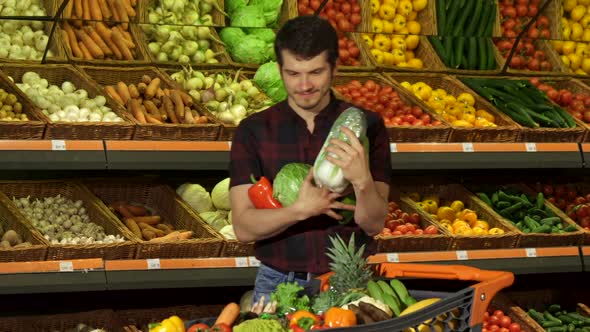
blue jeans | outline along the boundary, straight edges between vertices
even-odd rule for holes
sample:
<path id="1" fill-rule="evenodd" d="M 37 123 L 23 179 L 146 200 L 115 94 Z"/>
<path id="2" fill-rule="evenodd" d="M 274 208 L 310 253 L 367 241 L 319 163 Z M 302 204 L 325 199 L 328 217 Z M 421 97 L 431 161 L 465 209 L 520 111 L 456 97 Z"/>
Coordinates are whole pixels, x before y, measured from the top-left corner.
<path id="1" fill-rule="evenodd" d="M 275 289 L 278 284 L 285 282 L 296 282 L 303 287 L 314 277 L 309 273 L 307 279 L 294 278 L 294 272 L 290 272 L 285 274 L 263 264 L 262 263 L 258 269 L 256 278 L 252 305 L 256 304 L 263 295 L 264 297 L 264 304 L 270 302 L 270 295 Z"/>

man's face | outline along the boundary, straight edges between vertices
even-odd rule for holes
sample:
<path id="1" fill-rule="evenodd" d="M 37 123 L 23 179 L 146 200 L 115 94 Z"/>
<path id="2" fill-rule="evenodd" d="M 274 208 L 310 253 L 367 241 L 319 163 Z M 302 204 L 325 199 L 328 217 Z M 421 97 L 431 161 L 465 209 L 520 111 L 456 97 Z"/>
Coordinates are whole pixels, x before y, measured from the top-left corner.
<path id="1" fill-rule="evenodd" d="M 327 50 L 311 59 L 303 59 L 288 50 L 282 50 L 283 64 L 281 68 L 281 73 L 288 96 L 288 100 L 291 107 L 313 112 L 319 111 L 328 105 L 330 98 L 330 89 L 334 71 L 327 60 Z"/>

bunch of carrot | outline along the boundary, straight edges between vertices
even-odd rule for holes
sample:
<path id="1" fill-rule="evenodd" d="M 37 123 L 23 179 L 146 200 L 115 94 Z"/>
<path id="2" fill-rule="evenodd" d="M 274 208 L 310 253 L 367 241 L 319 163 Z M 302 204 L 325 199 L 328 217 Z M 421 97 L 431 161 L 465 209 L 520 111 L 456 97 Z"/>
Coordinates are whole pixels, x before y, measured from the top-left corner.
<path id="1" fill-rule="evenodd" d="M 158 215 L 149 215 L 148 209 L 144 206 L 122 201 L 111 203 L 109 207 L 112 211 L 117 213 L 128 229 L 141 239 L 146 241 L 157 242 L 172 241 L 192 238 L 194 232 L 183 230 L 176 230 L 172 224 L 162 222 L 162 217 Z"/>
<path id="2" fill-rule="evenodd" d="M 74 58 L 95 59 L 135 60 L 136 46 L 129 31 L 129 20 L 137 15 L 135 9 L 137 0 L 69 0 L 64 10 L 63 16 L 66 20 L 62 25 L 62 35 L 66 44 L 71 50 Z"/>
<path id="3" fill-rule="evenodd" d="M 105 89 L 109 96 L 121 104 L 126 105 L 127 109 L 137 121 L 143 124 L 149 123 L 156 124 L 170 123 L 175 124 L 203 124 L 208 122 L 207 117 L 199 115 L 197 111 L 193 108 L 193 98 L 183 91 L 178 89 L 161 88 L 161 80 L 157 77 L 152 79 L 149 75 L 144 75 L 138 84 L 127 84 L 121 81 L 114 86 L 106 86 Z"/>

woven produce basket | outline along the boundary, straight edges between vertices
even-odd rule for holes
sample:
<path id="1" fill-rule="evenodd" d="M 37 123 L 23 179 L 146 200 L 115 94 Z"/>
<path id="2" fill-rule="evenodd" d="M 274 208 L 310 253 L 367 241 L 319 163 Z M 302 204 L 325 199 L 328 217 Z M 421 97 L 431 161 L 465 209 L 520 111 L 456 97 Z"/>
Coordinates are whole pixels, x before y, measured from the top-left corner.
<path id="1" fill-rule="evenodd" d="M 117 103 L 120 107 L 125 108 L 125 111 L 137 126 L 135 132 L 134 139 L 161 140 L 200 140 L 207 141 L 216 140 L 221 129 L 220 125 L 208 116 L 210 123 L 202 124 L 174 124 L 168 123 L 162 124 L 140 123 L 131 116 L 124 106 Z M 80 69 L 89 79 L 99 85 L 104 94 L 109 95 L 103 90 L 106 85 L 116 85 L 120 80 L 128 84 L 139 84 L 143 75 L 148 75 L 153 78 L 158 77 L 161 81 L 161 87 L 171 88 L 173 85 L 167 77 L 154 67 L 120 68 L 111 68 L 97 67 L 81 66 Z"/>
<path id="2" fill-rule="evenodd" d="M 42 119 L 44 118 L 40 111 L 24 94 L 21 90 L 15 87 L 13 83 L 8 80 L 2 75 L 0 75 L 0 87 L 9 93 L 14 94 L 22 105 L 22 113 L 26 114 L 29 121 L 0 121 L 0 139 L 42 139 L 45 129 L 45 124 Z"/>
<path id="3" fill-rule="evenodd" d="M 388 134 L 391 142 L 447 142 L 451 130 L 447 123 L 436 114 L 431 112 L 427 109 L 423 110 L 429 114 L 433 120 L 438 120 L 443 123 L 439 126 L 397 126 L 387 127 Z M 409 105 L 416 105 L 415 100 L 406 92 L 404 88 L 397 86 L 384 77 L 378 74 L 364 73 L 338 73 L 333 80 L 333 86 L 346 84 L 352 80 L 358 80 L 362 83 L 370 79 L 382 85 L 392 86 L 398 93 L 402 101 Z M 334 89 L 336 97 L 343 99 L 343 97 Z"/>
<path id="4" fill-rule="evenodd" d="M 378 62 L 371 52 L 366 42 L 360 38 L 368 56 L 371 65 L 383 71 L 404 72 L 414 72 L 418 73 L 431 72 L 441 72 L 446 70 L 444 64 L 437 54 L 426 35 L 419 36 L 420 41 L 417 47 L 414 51 L 415 57 L 423 61 L 423 68 L 419 69 L 386 64 Z"/>
<path id="5" fill-rule="evenodd" d="M 38 65 L 10 64 L 0 64 L 0 69 L 7 75 L 11 76 L 15 82 L 20 82 L 24 73 L 31 71 L 38 73 L 42 78 L 47 79 L 49 83 L 60 86 L 65 81 L 70 81 L 79 89 L 85 89 L 88 93 L 89 97 L 93 98 L 99 95 L 103 95 L 108 98 L 106 105 L 115 113 L 125 121 L 121 122 L 53 122 L 46 116 L 39 112 L 39 116 L 47 123 L 44 139 L 78 139 L 82 140 L 103 139 L 131 139 L 135 128 L 131 118 L 113 101 L 94 84 L 86 79 L 83 75 L 72 66 L 63 64 Z"/>
<path id="6" fill-rule="evenodd" d="M 144 48 L 149 62 L 159 67 L 171 67 L 178 68 L 183 65 L 177 61 L 159 61 L 156 56 L 151 52 L 147 46 L 152 40 L 145 29 L 149 27 L 155 27 L 155 25 L 149 23 L 148 14 L 149 16 L 149 8 L 155 8 L 157 4 L 161 2 L 160 0 L 139 0 L 138 4 L 139 20 L 140 24 L 137 32 L 141 40 L 145 41 Z M 211 48 L 214 52 L 219 54 L 216 58 L 220 63 L 189 63 L 195 68 L 202 68 L 200 67 L 213 68 L 219 67 L 223 68 L 228 67 L 229 61 L 229 56 L 222 45 L 212 41 L 211 44 Z M 212 13 L 214 27 L 217 27 L 225 25 L 225 16 L 216 9 L 213 9 Z M 210 29 L 210 33 L 219 41 L 219 36 L 213 26 Z M 218 4 L 223 11 L 224 1 L 218 1 Z M 157 25 L 158 28 L 163 25 Z"/>
<path id="7" fill-rule="evenodd" d="M 431 74 L 430 75 L 392 74 L 384 74 L 386 78 L 401 86 L 402 81 L 407 81 L 413 84 L 417 82 L 423 82 L 429 85 L 433 89 L 441 88 L 456 97 L 466 92 L 474 96 L 476 102 L 474 106 L 477 109 L 482 109 L 493 115 L 496 120 L 497 127 L 474 127 L 472 128 L 451 126 L 452 130 L 449 139 L 450 142 L 512 142 L 517 141 L 519 133 L 518 125 L 511 119 L 503 113 L 498 111 L 484 98 L 479 95 L 454 77 Z M 415 98 L 416 103 L 420 104 L 422 108 L 431 109 L 426 103 L 418 98 Z M 432 110 L 433 114 L 436 111 Z"/>
<path id="8" fill-rule="evenodd" d="M 28 316 L 13 316 L 11 317 L 0 317 L 0 331 L 21 332 L 28 332 L 34 330 L 29 320 L 27 320 Z"/>
<path id="9" fill-rule="evenodd" d="M 487 209 L 485 205 L 466 189 L 462 186 L 457 184 L 447 184 L 449 185 L 413 186 L 403 186 L 400 190 L 402 191 L 402 195 L 414 209 L 421 209 L 408 197 L 408 193 L 418 193 L 422 198 L 424 195 L 433 194 L 437 195 L 441 200 L 452 201 L 459 200 L 463 202 L 466 209 L 472 210 L 476 212 L 479 220 L 483 220 L 487 222 L 490 229 L 494 227 L 502 229 L 505 233 L 501 234 L 467 235 L 461 235 L 453 234 L 449 250 L 493 249 L 506 248 L 515 248 L 518 242 L 518 236 L 514 226 L 506 223 L 498 218 Z M 432 220 L 432 216 L 424 211 L 423 216 Z"/>
<path id="10" fill-rule="evenodd" d="M 420 216 L 420 225 L 421 229 L 425 229 L 431 225 L 435 225 L 439 232 L 438 234 L 419 234 L 397 235 L 386 236 L 382 234 L 376 236 L 378 252 L 392 252 L 437 251 L 443 251 L 448 250 L 452 240 L 452 235 L 443 227 L 435 221 L 424 211 L 420 209 L 416 209 L 413 205 L 410 199 L 406 197 L 402 197 L 399 201 L 399 205 L 401 210 L 408 213 L 418 213 Z"/>
<path id="11" fill-rule="evenodd" d="M 16 214 L 0 201 L 0 224 L 5 233 L 9 229 L 13 230 L 22 237 L 23 242 L 30 242 L 32 246 L 19 248 L 0 248 L 0 262 L 31 261 L 40 261 L 45 260 L 47 251 L 47 242 L 39 232 L 32 228 L 26 220 L 18 214 Z"/>
<path id="12" fill-rule="evenodd" d="M 183 321 L 187 321 L 195 319 L 218 316 L 225 305 L 206 305 L 196 306 L 188 305 L 186 306 L 181 306 L 160 308 L 140 309 L 132 309 L 115 311 L 115 315 L 120 323 L 124 327 L 129 326 L 133 326 L 144 331 L 148 331 L 147 326 L 151 323 L 157 323 L 173 315 L 180 317 Z"/>
<path id="13" fill-rule="evenodd" d="M 191 211 L 186 209 L 186 205 L 182 203 L 172 190 L 166 185 L 141 180 L 122 182 L 105 179 L 90 179 L 83 182 L 85 186 L 102 201 L 100 204 L 103 211 L 113 218 L 117 218 L 107 206 L 116 201 L 137 202 L 153 209 L 155 215 L 160 215 L 165 223 L 172 224 L 176 230 L 189 230 L 193 232 L 193 239 L 163 242 L 154 242 L 139 240 L 136 258 L 140 259 L 155 258 L 185 258 L 218 257 L 223 246 L 222 238 L 207 224 Z"/>
<path id="14" fill-rule="evenodd" d="M 508 298 L 508 296 L 503 293 L 497 293 L 494 297 L 487 310 L 491 314 L 496 310 L 500 310 L 505 314 L 503 315 L 509 316 L 514 323 L 518 323 L 521 327 L 521 331 L 541 331 L 536 328 L 540 327 L 534 320 L 524 312 L 522 308 L 521 308 Z"/>
<path id="15" fill-rule="evenodd" d="M 108 332 L 122 331 L 112 310 L 108 309 L 101 309 L 103 310 L 98 310 L 82 312 L 65 313 L 50 315 L 26 316 L 25 323 L 32 327 L 31 331 L 45 332 L 64 331 L 77 327 L 81 323 L 93 328 L 101 328 Z"/>
<path id="16" fill-rule="evenodd" d="M 197 101 L 195 104 L 201 113 L 207 116 L 210 120 L 220 124 L 220 131 L 217 139 L 220 141 L 230 141 L 233 139 L 237 126 L 230 124 L 224 123 L 217 119 L 214 113 L 210 111 L 201 103 Z M 237 72 L 233 69 L 213 69 L 211 70 L 202 70 L 203 74 L 207 75 L 215 73 L 221 73 L 235 77 Z M 179 70 L 168 69 L 162 70 L 171 83 L 174 84 L 180 88 L 183 87 L 169 76 L 176 72 Z M 246 70 L 240 70 L 240 79 L 252 79 L 255 73 L 254 71 Z M 254 86 L 258 87 L 260 92 L 263 94 L 264 98 L 268 98 L 260 88 L 252 81 Z"/>
<path id="17" fill-rule="evenodd" d="M 495 76 L 500 74 L 502 69 L 501 64 L 498 63 L 498 56 L 497 51 L 494 44 L 493 49 L 494 54 L 493 55 L 495 60 L 496 68 L 491 70 L 470 70 L 453 68 L 447 67 L 442 59 L 441 55 L 439 55 L 437 51 L 433 48 L 434 52 L 439 59 L 440 63 L 442 63 L 444 67 L 443 68 L 443 72 L 447 74 L 460 75 L 488 76 Z M 484 38 L 489 39 L 492 37 L 472 37 L 475 38 Z M 445 37 L 448 38 L 465 38 L 463 37 Z M 489 42 L 493 44 L 493 39 Z M 464 48 L 467 49 L 467 44 Z M 478 54 L 478 59 L 480 57 Z"/>
<path id="18" fill-rule="evenodd" d="M 537 289 L 533 291 L 515 291 L 505 293 L 506 297 L 514 304 L 513 309 L 519 318 L 526 322 L 526 326 L 530 327 L 530 331 L 545 331 L 545 329 L 526 313 L 530 309 L 534 309 L 543 313 L 551 304 L 559 304 L 562 310 L 567 310 L 571 312 L 577 311 L 586 317 L 590 317 L 590 313 L 585 309 L 577 307 L 577 303 L 582 303 L 588 306 L 589 302 L 590 294 L 587 287 L 576 287 L 575 289 L 567 288 Z"/>
<path id="19" fill-rule="evenodd" d="M 428 10 L 431 11 L 431 16 L 430 21 L 432 22 L 433 28 L 432 33 L 428 33 L 423 30 L 422 34 L 427 35 L 431 35 L 435 36 L 439 35 L 438 32 L 437 10 L 436 5 L 436 1 L 428 1 Z M 501 18 L 501 14 L 498 6 L 496 13 L 496 17 L 494 23 L 492 31 L 492 37 L 498 37 L 502 35 Z M 418 15 L 419 20 L 421 15 Z"/>
<path id="20" fill-rule="evenodd" d="M 562 219 L 562 223 L 564 228 L 570 225 L 576 225 L 577 231 L 560 234 L 532 233 L 524 233 L 517 228 L 511 221 L 503 217 L 491 207 L 481 201 L 477 196 L 473 198 L 477 200 L 489 210 L 491 214 L 506 224 L 511 226 L 520 236 L 517 247 L 522 248 L 547 247 L 558 246 L 575 246 L 579 245 L 583 242 L 584 232 L 570 218 Z M 514 183 L 512 184 L 499 184 L 476 186 L 470 188 L 472 192 L 476 193 L 482 190 L 485 192 L 501 189 L 505 191 L 509 191 L 523 193 L 529 196 L 536 196 L 536 192 L 522 183 Z M 552 212 L 561 218 L 559 214 L 560 210 L 545 199 L 544 206 L 549 208 Z"/>
<path id="21" fill-rule="evenodd" d="M 534 71 L 526 69 L 513 69 L 508 66 L 506 72 L 511 75 L 522 76 L 530 75 L 539 76 L 562 76 L 570 70 L 565 67 L 559 56 L 550 44 L 550 41 L 536 39 L 533 44 L 534 44 L 536 50 L 544 51 L 546 59 L 552 66 L 552 71 Z M 494 45 L 495 56 L 498 64 L 502 69 L 506 64 L 506 59 L 503 58 L 498 48 Z"/>
<path id="22" fill-rule="evenodd" d="M 49 245 L 47 252 L 47 260 L 94 258 L 113 259 L 130 259 L 134 257 L 136 246 L 132 233 L 125 229 L 119 221 L 105 214 L 98 201 L 83 188 L 74 183 L 56 180 L 37 181 L 22 181 L 0 182 L 0 203 L 6 205 L 10 211 L 20 219 L 26 220 L 27 227 L 33 228 L 30 221 L 20 211 L 12 201 L 13 197 L 19 198 L 24 197 L 41 198 L 59 195 L 72 200 L 82 200 L 91 221 L 102 227 L 107 235 L 120 235 L 129 241 L 106 244 L 97 243 L 81 245 L 67 244 L 51 244 L 46 239 L 44 243 Z"/>

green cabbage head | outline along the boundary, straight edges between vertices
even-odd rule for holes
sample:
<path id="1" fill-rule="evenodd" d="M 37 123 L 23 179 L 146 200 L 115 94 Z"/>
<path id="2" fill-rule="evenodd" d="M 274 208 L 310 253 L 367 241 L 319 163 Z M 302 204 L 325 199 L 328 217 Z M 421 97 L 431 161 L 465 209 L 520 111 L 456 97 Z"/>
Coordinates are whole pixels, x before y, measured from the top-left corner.
<path id="1" fill-rule="evenodd" d="M 289 163 L 282 167 L 280 171 L 277 174 L 273 182 L 273 197 L 279 200 L 283 207 L 290 206 L 297 200 L 299 191 L 311 167 L 312 166 L 301 163 Z"/>

